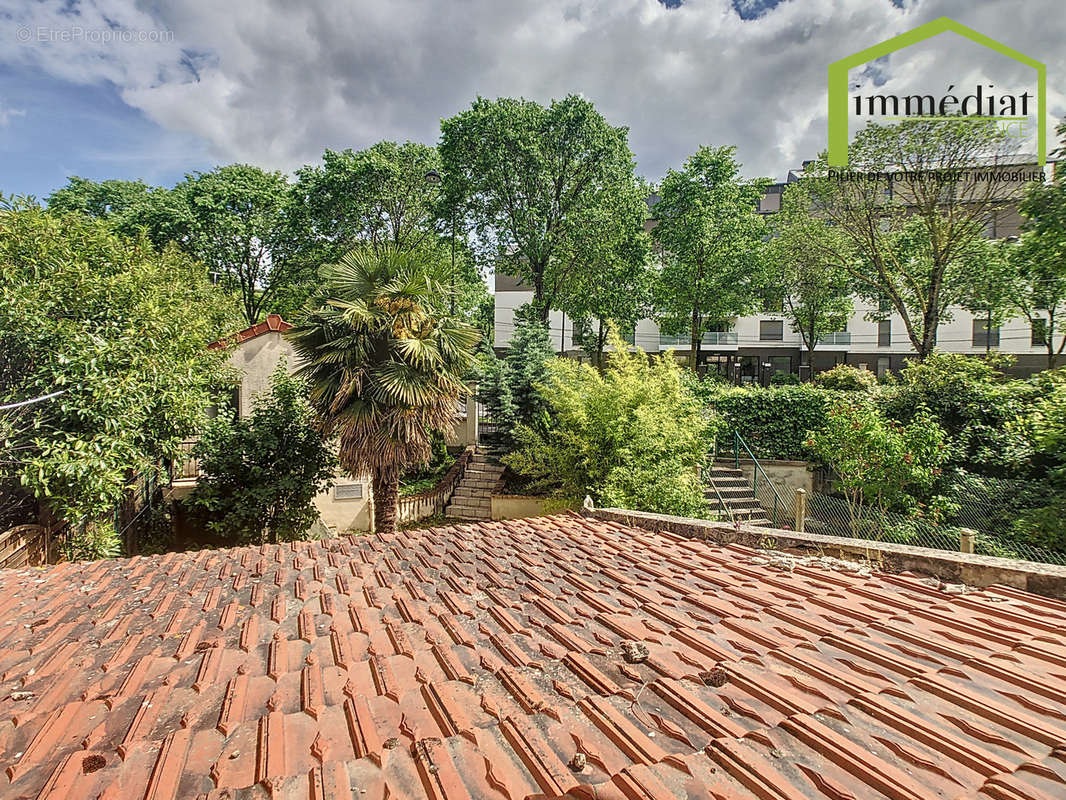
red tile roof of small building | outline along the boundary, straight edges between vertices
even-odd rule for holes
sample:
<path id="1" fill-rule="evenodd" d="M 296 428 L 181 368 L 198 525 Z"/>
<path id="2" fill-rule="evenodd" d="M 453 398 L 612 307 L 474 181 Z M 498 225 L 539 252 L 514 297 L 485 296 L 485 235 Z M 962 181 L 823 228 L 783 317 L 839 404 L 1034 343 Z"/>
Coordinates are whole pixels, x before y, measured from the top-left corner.
<path id="1" fill-rule="evenodd" d="M 642 798 L 893 800 L 1063 798 L 1066 790 L 1066 604 L 1004 587 L 952 594 L 916 576 L 824 567 L 801 561 L 776 564 L 764 551 L 708 543 L 570 514 L 309 542 L 92 562 L 0 572 L 0 747 L 7 779 L 0 796 L 26 798 L 295 798 L 377 800 L 384 798 Z"/>
<path id="2" fill-rule="evenodd" d="M 287 322 L 278 314 L 268 314 L 265 320 L 208 345 L 208 349 L 220 349 L 239 344 L 269 332 L 284 332 L 292 328 L 292 324 Z"/>

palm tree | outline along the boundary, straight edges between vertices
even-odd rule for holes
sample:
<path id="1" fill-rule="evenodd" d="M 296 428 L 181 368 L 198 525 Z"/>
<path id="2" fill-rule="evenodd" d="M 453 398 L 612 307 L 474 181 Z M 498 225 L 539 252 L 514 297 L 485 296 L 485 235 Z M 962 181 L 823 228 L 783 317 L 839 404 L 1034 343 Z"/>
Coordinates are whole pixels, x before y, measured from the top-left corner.
<path id="1" fill-rule="evenodd" d="M 311 399 L 327 435 L 338 435 L 340 463 L 353 475 L 371 475 L 377 531 L 392 532 L 396 526 L 399 477 L 405 469 L 428 462 L 432 432 L 446 432 L 452 425 L 458 399 L 465 390 L 462 378 L 472 361 L 479 334 L 475 328 L 445 313 L 447 294 L 441 281 L 443 267 L 421 251 L 402 251 L 389 246 L 378 251 L 363 247 L 350 251 L 336 264 L 322 268 L 323 285 L 305 316 L 288 334 L 304 364 L 298 371 L 309 380 Z"/>

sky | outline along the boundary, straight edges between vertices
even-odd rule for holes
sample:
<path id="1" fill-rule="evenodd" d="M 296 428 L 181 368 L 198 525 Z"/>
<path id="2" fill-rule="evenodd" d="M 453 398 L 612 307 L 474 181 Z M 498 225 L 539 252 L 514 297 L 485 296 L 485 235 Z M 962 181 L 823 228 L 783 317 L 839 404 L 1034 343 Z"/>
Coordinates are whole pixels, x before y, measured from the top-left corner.
<path id="1" fill-rule="evenodd" d="M 627 126 L 639 173 L 655 182 L 702 145 L 736 145 L 746 175 L 779 179 L 826 147 L 827 64 L 944 15 L 1047 64 L 1049 145 L 1054 143 L 1054 125 L 1066 112 L 1066 15 L 1062 0 L 436 0 L 159 0 L 0 0 L 0 193 L 46 196 L 73 175 L 96 179 L 123 178 L 170 186 L 189 172 L 240 161 L 287 172 L 319 160 L 324 149 L 362 148 L 382 139 L 436 142 L 441 119 L 467 108 L 475 97 L 523 96 L 543 103 L 576 92 L 590 99 L 612 124 Z M 852 91 L 965 95 L 981 82 L 1016 93 L 1035 90 L 1034 72 L 950 32 L 850 72 Z"/>

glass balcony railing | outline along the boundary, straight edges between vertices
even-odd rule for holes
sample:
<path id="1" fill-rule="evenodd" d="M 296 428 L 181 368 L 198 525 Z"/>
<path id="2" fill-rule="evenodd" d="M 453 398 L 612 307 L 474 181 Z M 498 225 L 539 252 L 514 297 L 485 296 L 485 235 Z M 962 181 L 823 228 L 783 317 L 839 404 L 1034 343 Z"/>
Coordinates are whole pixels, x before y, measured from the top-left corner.
<path id="1" fill-rule="evenodd" d="M 724 331 L 720 332 L 706 332 L 702 338 L 701 346 L 736 346 L 738 342 L 737 333 L 732 331 Z M 688 348 L 690 344 L 690 337 L 686 335 L 682 336 L 675 336 L 660 334 L 660 347 Z"/>
<path id="2" fill-rule="evenodd" d="M 851 344 L 851 332 L 835 332 L 826 334 L 818 340 L 818 345 L 828 345 L 845 346 Z"/>

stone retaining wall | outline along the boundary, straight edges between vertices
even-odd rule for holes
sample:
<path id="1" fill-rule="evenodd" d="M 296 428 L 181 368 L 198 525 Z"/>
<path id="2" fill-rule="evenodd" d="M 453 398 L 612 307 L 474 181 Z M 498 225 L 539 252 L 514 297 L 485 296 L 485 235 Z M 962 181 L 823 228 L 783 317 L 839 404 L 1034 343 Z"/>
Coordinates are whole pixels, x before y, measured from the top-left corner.
<path id="1" fill-rule="evenodd" d="M 1001 584 L 1050 597 L 1066 599 L 1066 567 L 898 544 L 742 525 L 738 528 L 715 522 L 614 508 L 582 511 L 594 517 L 655 531 L 666 531 L 689 538 L 702 539 L 725 545 L 734 543 L 762 549 L 792 550 L 829 555 L 844 559 L 869 561 L 876 568 L 892 572 L 908 571 L 937 577 L 943 581 L 980 587 Z"/>

